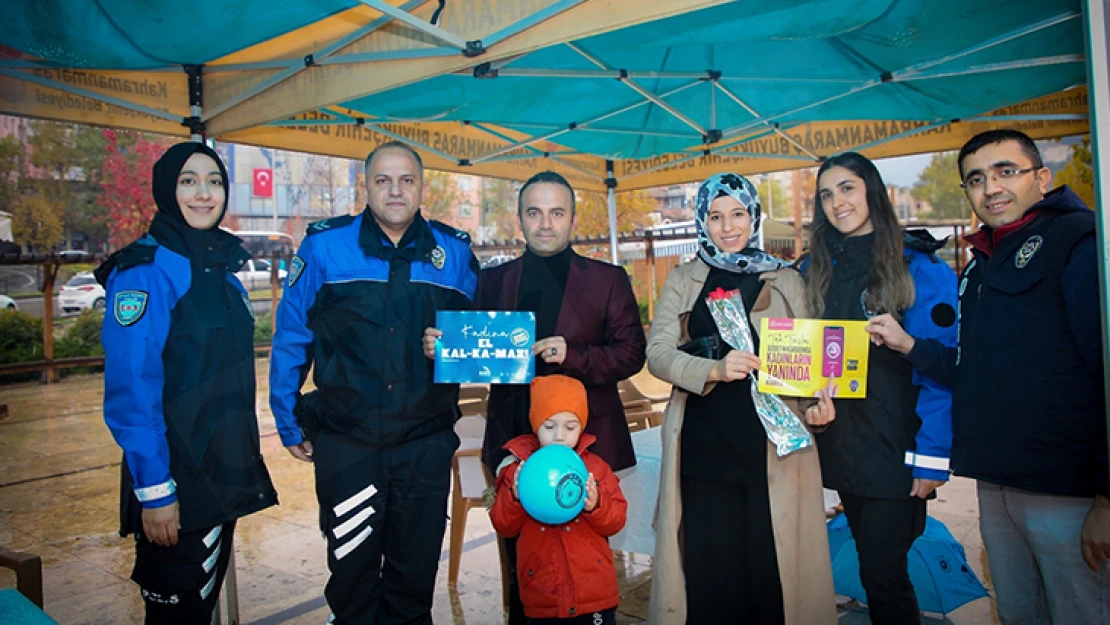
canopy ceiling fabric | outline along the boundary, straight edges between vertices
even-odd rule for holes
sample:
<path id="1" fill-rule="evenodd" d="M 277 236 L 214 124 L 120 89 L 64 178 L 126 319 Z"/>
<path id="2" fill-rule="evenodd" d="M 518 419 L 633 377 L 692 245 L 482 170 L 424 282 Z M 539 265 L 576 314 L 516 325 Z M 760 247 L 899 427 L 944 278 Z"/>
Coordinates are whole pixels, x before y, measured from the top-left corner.
<path id="1" fill-rule="evenodd" d="M 968 137 L 990 127 L 1017 127 L 1040 139 L 1088 131 L 1081 6 L 1078 1 L 1006 0 L 748 0 L 721 4 L 720 0 L 445 0 L 435 27 L 427 27 L 441 3 L 413 0 L 393 9 L 381 0 L 191 0 L 172 0 L 152 6 L 134 0 L 52 1 L 12 6 L 0 42 L 9 52 L 0 63 L 0 112 L 189 136 L 181 119 L 197 113 L 214 139 L 359 158 L 378 143 L 398 137 L 418 145 L 432 168 L 520 180 L 545 167 L 562 172 L 582 189 L 605 190 L 609 160 L 619 190 L 688 182 L 725 169 L 750 173 L 814 166 L 821 157 L 850 148 L 881 157 L 958 148 Z M 203 63 L 201 111 L 190 111 L 189 79 L 180 67 Z M 468 59 L 457 45 L 481 38 L 486 53 Z"/>

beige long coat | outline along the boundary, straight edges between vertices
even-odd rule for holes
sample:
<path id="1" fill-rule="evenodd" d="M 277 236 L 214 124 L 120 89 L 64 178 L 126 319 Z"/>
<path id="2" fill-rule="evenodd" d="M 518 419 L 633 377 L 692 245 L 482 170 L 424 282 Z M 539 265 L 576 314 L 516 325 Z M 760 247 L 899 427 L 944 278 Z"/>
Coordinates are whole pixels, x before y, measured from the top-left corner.
<path id="1" fill-rule="evenodd" d="M 704 285 L 709 267 L 698 259 L 675 268 L 669 276 L 656 307 L 656 315 L 648 338 L 647 362 L 652 375 L 675 385 L 663 421 L 660 486 L 655 519 L 656 536 L 649 615 L 649 625 L 686 625 L 685 577 L 683 573 L 680 540 L 682 514 L 679 466 L 680 440 L 686 399 L 689 393 L 707 394 L 714 385 L 706 382 L 715 361 L 687 355 L 676 348 L 690 337 L 683 336 L 686 319 Z M 837 618 L 826 530 L 820 466 L 815 446 L 779 458 L 768 442 L 767 459 L 771 514 L 787 625 L 835 625 Z M 804 317 L 804 283 L 794 270 L 785 269 L 761 275 L 765 284 L 750 315 L 757 330 L 763 317 Z"/>

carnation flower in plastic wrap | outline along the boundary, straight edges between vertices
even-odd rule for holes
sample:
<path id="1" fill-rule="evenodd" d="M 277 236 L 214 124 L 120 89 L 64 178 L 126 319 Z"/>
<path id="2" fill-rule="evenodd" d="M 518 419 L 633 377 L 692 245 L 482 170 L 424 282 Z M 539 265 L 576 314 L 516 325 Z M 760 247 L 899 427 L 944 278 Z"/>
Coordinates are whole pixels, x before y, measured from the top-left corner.
<path id="1" fill-rule="evenodd" d="M 812 436 L 801 420 L 777 395 L 761 393 L 754 381 L 750 386 L 754 405 L 769 441 L 775 445 L 777 455 L 781 457 L 814 444 Z M 751 353 L 755 352 L 754 342 L 739 290 L 725 291 L 719 288 L 707 295 L 706 303 L 723 339 L 734 349 Z"/>

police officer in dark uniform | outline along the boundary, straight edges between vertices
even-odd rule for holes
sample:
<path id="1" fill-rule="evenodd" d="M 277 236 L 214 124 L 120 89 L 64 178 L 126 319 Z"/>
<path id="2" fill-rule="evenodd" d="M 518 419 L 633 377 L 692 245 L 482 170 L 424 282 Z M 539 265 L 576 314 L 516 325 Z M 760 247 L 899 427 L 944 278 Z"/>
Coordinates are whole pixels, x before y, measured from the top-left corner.
<path id="1" fill-rule="evenodd" d="M 958 155 L 959 172 L 965 193 L 984 228 L 966 238 L 973 255 L 959 282 L 958 346 L 949 348 L 887 319 L 871 330 L 921 372 L 953 388 L 953 430 L 952 463 L 956 474 L 977 479 L 981 535 L 988 555 L 1000 618 L 1005 623 L 1110 623 L 1110 477 L 1107 462 L 1106 414 L 1095 215 L 1067 185 L 1049 191 L 1051 177 L 1032 138 L 1017 130 L 990 130 L 971 138 Z"/>
<path id="2" fill-rule="evenodd" d="M 404 143 L 392 142 L 377 147 L 366 159 L 367 208 L 360 215 L 339 217 L 312 224 L 290 267 L 284 297 L 278 310 L 271 369 L 271 405 L 284 446 L 298 459 L 314 462 L 321 526 L 327 541 L 330 579 L 324 592 L 338 624 L 428 624 L 447 513 L 451 459 L 460 442 L 452 427 L 459 415 L 457 385 L 433 385 L 433 363 L 424 357 L 420 340 L 426 328 L 434 326 L 436 310 L 469 310 L 476 287 L 478 267 L 466 233 L 420 216 L 424 171 L 419 155 Z M 317 390 L 302 396 L 300 391 L 311 366 Z"/>
<path id="3" fill-rule="evenodd" d="M 234 274 L 249 257 L 238 238 L 218 228 L 227 206 L 227 172 L 215 151 L 200 143 L 182 143 L 171 147 L 153 167 L 153 195 L 158 209 L 147 235 L 111 256 L 96 272 L 110 304 L 101 329 L 105 356 L 104 418 L 122 451 L 121 535 L 136 535 L 137 555 L 132 579 L 139 584 L 146 607 L 146 624 L 209 624 L 229 561 L 236 519 L 276 504 L 277 496 L 261 456 L 256 415 L 252 309 L 246 292 Z"/>
<path id="4" fill-rule="evenodd" d="M 809 418 L 814 410 L 806 410 L 809 424 L 826 428 L 816 434 L 824 485 L 838 491 L 857 548 L 861 582 L 867 594 L 870 620 L 876 625 L 917 625 L 920 621 L 919 607 L 908 569 L 908 553 L 926 525 L 926 501 L 948 479 L 951 438 L 951 389 L 917 373 L 898 353 L 879 345 L 871 345 L 868 354 L 865 399 L 835 398 L 836 417 L 829 423 Z M 924 231 L 904 232 L 898 222 L 879 171 L 872 161 L 857 153 L 847 152 L 828 157 L 818 171 L 814 232 L 810 253 L 799 265 L 806 278 L 809 313 L 822 319 L 863 321 L 884 314 L 945 345 L 955 345 L 956 275 L 934 252 L 944 245 Z"/>

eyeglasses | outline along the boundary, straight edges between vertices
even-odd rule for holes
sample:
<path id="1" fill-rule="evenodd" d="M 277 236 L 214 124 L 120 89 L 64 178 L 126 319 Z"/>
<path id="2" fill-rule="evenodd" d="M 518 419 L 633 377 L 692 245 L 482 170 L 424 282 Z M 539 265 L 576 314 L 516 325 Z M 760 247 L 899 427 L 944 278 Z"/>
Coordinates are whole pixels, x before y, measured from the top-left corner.
<path id="1" fill-rule="evenodd" d="M 1042 169 L 1044 165 L 1021 169 L 1017 169 L 1012 167 L 1005 167 L 991 168 L 990 178 L 995 181 L 1004 180 L 1002 181 L 1011 180 L 1019 176 Z M 959 185 L 966 190 L 977 190 L 983 187 L 986 183 L 988 174 L 980 172 L 975 172 L 968 175 Z"/>

